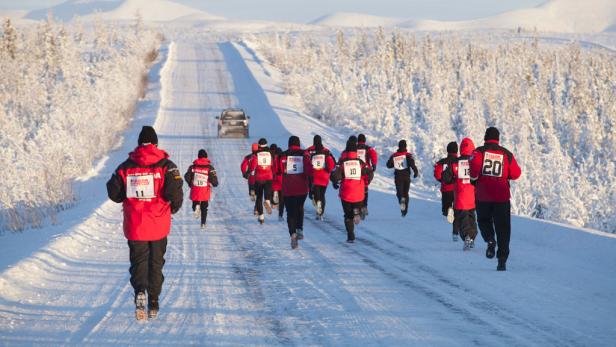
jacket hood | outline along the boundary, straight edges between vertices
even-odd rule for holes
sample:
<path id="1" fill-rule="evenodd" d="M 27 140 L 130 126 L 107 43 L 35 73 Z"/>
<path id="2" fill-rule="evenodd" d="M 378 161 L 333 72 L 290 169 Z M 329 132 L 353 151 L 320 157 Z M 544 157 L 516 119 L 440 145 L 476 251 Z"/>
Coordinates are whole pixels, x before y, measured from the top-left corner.
<path id="1" fill-rule="evenodd" d="M 358 157 L 358 153 L 355 151 L 348 151 L 350 152 L 346 152 L 347 158 L 352 159 L 357 159 Z"/>
<path id="2" fill-rule="evenodd" d="M 194 166 L 195 165 L 206 166 L 210 164 L 212 162 L 207 158 L 199 158 L 193 161 Z"/>
<path id="3" fill-rule="evenodd" d="M 135 148 L 133 152 L 129 153 L 129 158 L 136 163 L 141 166 L 145 166 L 152 165 L 160 161 L 160 160 L 168 158 L 169 156 L 166 152 L 160 149 L 156 146 L 152 144 L 147 145 L 139 146 Z"/>
<path id="4" fill-rule="evenodd" d="M 461 155 L 470 156 L 475 149 L 475 146 L 473 142 L 470 138 L 464 138 L 461 143 L 460 148 L 460 153 Z"/>

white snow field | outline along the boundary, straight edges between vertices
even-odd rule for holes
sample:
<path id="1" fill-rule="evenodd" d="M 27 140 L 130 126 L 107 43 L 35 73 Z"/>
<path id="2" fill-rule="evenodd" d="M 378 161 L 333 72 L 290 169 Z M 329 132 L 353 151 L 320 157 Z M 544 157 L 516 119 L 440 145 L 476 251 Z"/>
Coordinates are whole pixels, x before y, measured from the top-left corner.
<path id="1" fill-rule="evenodd" d="M 495 272 L 496 261 L 484 258 L 485 246 L 479 237 L 474 251 L 462 252 L 461 242 L 451 242 L 451 227 L 440 214 L 440 204 L 425 197 L 433 194 L 414 190 L 408 217 L 401 219 L 394 193 L 391 175 L 381 163 L 370 196 L 370 216 L 358 227 L 356 244 L 347 244 L 337 192 L 330 187 L 324 222 L 316 221 L 310 203 L 306 203 L 305 239 L 295 251 L 290 249 L 286 224 L 269 215 L 264 226 L 258 225 L 238 166 L 252 143 L 262 136 L 285 147 L 289 134 L 298 134 L 305 146 L 316 132 L 322 135 L 326 145 L 338 152 L 347 136 L 295 111 L 296 100 L 282 93 L 280 75 L 241 43 L 194 41 L 172 42 L 152 72 L 147 97 L 141 105 L 121 147 L 102 160 L 95 171 L 75 186 L 82 198 L 78 207 L 59 215 L 59 224 L 20 234 L 3 234 L 0 239 L 0 345 L 89 345 L 100 346 L 187 345 L 232 346 L 243 345 L 412 346 L 613 346 L 616 335 L 614 291 L 616 287 L 616 240 L 613 235 L 514 217 L 510 259 L 507 273 Z M 164 270 L 165 276 L 159 318 L 145 323 L 136 323 L 128 272 L 128 248 L 122 232 L 121 206 L 106 200 L 105 181 L 135 144 L 141 125 L 153 123 L 158 132 L 160 144 L 184 172 L 202 147 L 207 149 L 220 177 L 220 186 L 214 190 L 206 232 L 192 216 L 188 200 L 173 220 Z M 251 139 L 217 139 L 215 115 L 228 106 L 242 106 L 251 116 Z"/>

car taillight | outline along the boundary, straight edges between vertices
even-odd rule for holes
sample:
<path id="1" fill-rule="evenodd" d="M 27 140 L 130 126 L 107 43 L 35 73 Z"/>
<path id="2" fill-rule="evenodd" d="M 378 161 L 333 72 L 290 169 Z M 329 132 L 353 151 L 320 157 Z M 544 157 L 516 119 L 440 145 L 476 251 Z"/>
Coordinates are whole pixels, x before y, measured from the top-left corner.
<path id="1" fill-rule="evenodd" d="M 244 120 L 243 123 L 245 127 L 248 126 L 248 121 L 246 120 Z"/>

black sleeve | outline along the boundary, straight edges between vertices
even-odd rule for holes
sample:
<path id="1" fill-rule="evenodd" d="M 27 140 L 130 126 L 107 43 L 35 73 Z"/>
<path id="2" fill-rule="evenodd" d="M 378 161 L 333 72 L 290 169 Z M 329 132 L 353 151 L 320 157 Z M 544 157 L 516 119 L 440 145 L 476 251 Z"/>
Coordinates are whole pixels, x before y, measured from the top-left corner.
<path id="1" fill-rule="evenodd" d="M 126 199 L 126 195 L 125 186 L 121 177 L 118 173 L 118 170 L 116 170 L 106 184 L 109 199 L 117 203 L 121 203 Z"/>
<path id="2" fill-rule="evenodd" d="M 192 183 L 194 178 L 194 174 L 192 171 L 192 166 L 193 168 L 192 164 L 188 169 L 184 176 L 184 179 L 189 187 L 192 188 Z"/>
<path id="3" fill-rule="evenodd" d="M 210 166 L 209 177 L 209 181 L 213 187 L 217 187 L 219 183 L 218 181 L 217 174 L 217 173 L 215 169 L 211 164 Z"/>
<path id="4" fill-rule="evenodd" d="M 183 181 L 179 170 L 176 165 L 172 162 L 168 160 L 167 167 L 167 171 L 165 175 L 165 181 L 163 189 L 163 198 L 171 203 L 171 211 L 174 215 L 181 208 L 183 200 L 183 192 L 182 187 Z"/>
<path id="5" fill-rule="evenodd" d="M 454 183 L 455 177 L 453 170 L 453 167 L 450 163 L 442 173 L 441 180 L 442 183 L 446 184 L 450 184 Z"/>
<path id="6" fill-rule="evenodd" d="M 392 169 L 390 168 L 394 168 L 393 157 L 393 155 L 391 155 L 388 160 L 386 164 L 386 167 Z"/>
<path id="7" fill-rule="evenodd" d="M 413 176 L 415 179 L 418 175 L 418 170 L 415 163 L 414 158 L 411 156 L 413 155 L 408 155 L 407 158 L 407 162 L 409 166 L 413 171 Z"/>
<path id="8" fill-rule="evenodd" d="M 367 176 L 368 178 L 368 182 L 366 183 L 370 184 L 374 177 L 374 171 L 370 168 L 367 166 L 365 166 L 362 170 L 362 175 Z"/>

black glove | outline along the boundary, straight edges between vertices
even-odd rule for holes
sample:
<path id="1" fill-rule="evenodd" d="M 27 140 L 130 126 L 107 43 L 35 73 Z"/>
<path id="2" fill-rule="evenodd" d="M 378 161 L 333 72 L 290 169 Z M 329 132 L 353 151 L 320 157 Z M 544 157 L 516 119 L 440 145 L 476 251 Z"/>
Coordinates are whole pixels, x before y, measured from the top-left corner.
<path id="1" fill-rule="evenodd" d="M 338 190 L 339 188 L 339 184 L 337 182 L 333 182 L 332 185 L 335 190 Z"/>
<path id="2" fill-rule="evenodd" d="M 372 169 L 374 173 L 375 171 L 376 173 L 377 167 L 375 164 Z"/>
<path id="3" fill-rule="evenodd" d="M 171 213 L 174 214 L 178 212 L 180 210 L 181 206 L 171 206 Z"/>
<path id="4" fill-rule="evenodd" d="M 243 179 L 248 179 L 249 174 L 247 173 L 249 172 L 245 172 L 241 175 L 245 178 Z"/>

